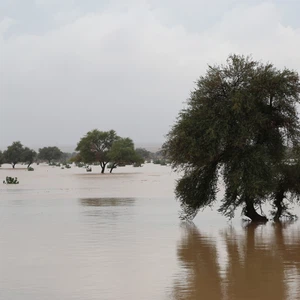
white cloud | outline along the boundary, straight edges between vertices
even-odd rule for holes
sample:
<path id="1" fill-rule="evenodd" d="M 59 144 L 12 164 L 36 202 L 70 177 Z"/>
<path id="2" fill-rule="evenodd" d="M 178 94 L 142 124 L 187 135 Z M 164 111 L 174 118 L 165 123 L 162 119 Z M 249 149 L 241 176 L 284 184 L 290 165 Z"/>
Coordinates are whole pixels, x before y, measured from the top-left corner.
<path id="1" fill-rule="evenodd" d="M 87 131 L 93 128 L 105 130 L 113 128 L 121 135 L 128 136 L 139 142 L 162 141 L 193 86 L 193 82 L 204 72 L 208 63 L 223 62 L 230 53 L 253 54 L 253 58 L 273 61 L 277 65 L 300 70 L 300 30 L 282 25 L 280 12 L 274 4 L 268 2 L 254 5 L 240 5 L 230 10 L 210 28 L 192 32 L 183 24 L 169 26 L 162 20 L 167 12 L 144 3 L 118 10 L 111 6 L 105 11 L 78 16 L 75 12 L 68 15 L 61 14 L 59 21 L 63 23 L 71 16 L 70 22 L 42 35 L 23 35 L 0 40 L 0 82 L 0 146 L 5 146 L 13 140 L 20 140 L 28 144 L 74 144 Z"/>

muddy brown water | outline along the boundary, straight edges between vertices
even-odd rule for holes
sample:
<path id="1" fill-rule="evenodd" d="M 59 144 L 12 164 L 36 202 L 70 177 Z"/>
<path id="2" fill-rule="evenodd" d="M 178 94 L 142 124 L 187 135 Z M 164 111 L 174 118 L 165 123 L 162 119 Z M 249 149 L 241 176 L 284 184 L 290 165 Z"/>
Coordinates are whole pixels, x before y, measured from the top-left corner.
<path id="1" fill-rule="evenodd" d="M 44 165 L 34 166 L 35 172 L 28 172 L 20 167 L 12 171 L 7 164 L 0 169 L 0 179 L 10 176 L 17 176 L 21 184 L 13 186 L 1 184 L 0 189 L 0 300 L 108 299 L 140 300 L 145 299 L 187 299 L 238 299 L 300 299 L 300 222 L 290 223 L 245 226 L 239 215 L 229 222 L 214 210 L 208 209 L 199 213 L 193 224 L 181 223 L 178 218 L 179 204 L 175 201 L 173 191 L 177 176 L 167 167 L 148 164 L 141 168 L 126 167 L 117 169 L 115 174 L 100 175 L 96 166 L 91 174 L 75 167 L 65 170 Z"/>

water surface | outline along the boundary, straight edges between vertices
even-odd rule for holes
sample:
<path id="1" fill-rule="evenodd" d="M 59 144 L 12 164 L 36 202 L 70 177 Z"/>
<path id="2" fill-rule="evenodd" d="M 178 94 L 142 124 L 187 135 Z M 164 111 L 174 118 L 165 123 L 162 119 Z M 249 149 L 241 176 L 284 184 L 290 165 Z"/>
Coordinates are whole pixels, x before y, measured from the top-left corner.
<path id="1" fill-rule="evenodd" d="M 242 223 L 238 215 L 231 223 L 213 210 L 207 209 L 196 217 L 194 224 L 182 224 L 178 218 L 179 204 L 175 201 L 173 192 L 176 175 L 167 167 L 148 165 L 142 168 L 125 167 L 117 169 L 115 174 L 101 175 L 97 173 L 89 174 L 78 168 L 67 170 L 45 166 L 35 166 L 35 171 L 0 169 L 0 176 L 18 176 L 20 182 L 19 186 L 0 186 L 0 299 L 27 300 L 43 299 L 47 300 L 60 299 L 70 300 L 81 299 L 206 299 L 300 299 L 300 223 L 271 224 L 255 226 Z"/>

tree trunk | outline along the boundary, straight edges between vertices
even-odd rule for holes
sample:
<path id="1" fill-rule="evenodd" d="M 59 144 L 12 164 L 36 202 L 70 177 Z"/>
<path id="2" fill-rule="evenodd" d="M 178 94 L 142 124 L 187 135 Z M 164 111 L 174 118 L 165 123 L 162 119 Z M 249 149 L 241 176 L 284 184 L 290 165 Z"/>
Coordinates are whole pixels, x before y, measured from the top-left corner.
<path id="1" fill-rule="evenodd" d="M 12 167 L 15 168 L 16 163 L 12 163 Z"/>
<path id="2" fill-rule="evenodd" d="M 27 166 L 27 170 L 31 165 L 32 163 L 29 163 Z"/>
<path id="3" fill-rule="evenodd" d="M 266 222 L 269 220 L 264 216 L 262 216 L 257 213 L 254 207 L 253 201 L 254 200 L 248 197 L 247 196 L 246 201 L 245 216 L 246 216 L 251 219 L 252 222 Z"/>
<path id="4" fill-rule="evenodd" d="M 101 173 L 102 175 L 105 171 L 106 163 L 100 162 L 101 169 Z"/>
<path id="5" fill-rule="evenodd" d="M 112 173 L 113 169 L 116 168 L 116 164 L 112 164 L 112 166 L 110 170 L 110 173 Z"/>
<path id="6" fill-rule="evenodd" d="M 274 202 L 274 204 L 277 208 L 277 210 L 275 214 L 274 219 L 275 222 L 279 222 L 280 220 L 281 215 L 282 217 L 283 207 L 282 203 L 284 198 L 284 193 L 285 192 L 281 191 L 276 194 L 276 198 Z"/>

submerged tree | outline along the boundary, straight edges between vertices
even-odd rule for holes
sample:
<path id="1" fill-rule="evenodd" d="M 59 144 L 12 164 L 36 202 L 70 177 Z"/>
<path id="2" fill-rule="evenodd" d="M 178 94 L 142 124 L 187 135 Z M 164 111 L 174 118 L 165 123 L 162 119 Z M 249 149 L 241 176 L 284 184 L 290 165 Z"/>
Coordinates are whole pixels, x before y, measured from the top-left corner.
<path id="1" fill-rule="evenodd" d="M 138 154 L 134 148 L 134 144 L 132 140 L 129 138 L 121 138 L 116 141 L 113 144 L 110 150 L 108 155 L 109 159 L 112 164 L 111 166 L 110 173 L 111 173 L 114 168 L 121 164 L 125 164 L 142 163 L 144 162 L 143 158 Z"/>
<path id="2" fill-rule="evenodd" d="M 8 149 L 3 152 L 3 156 L 4 160 L 6 163 L 10 163 L 14 169 L 17 163 L 22 161 L 22 157 L 24 149 L 24 148 L 20 141 L 15 141 L 17 142 L 13 142 L 12 145 L 11 145 L 6 148 Z"/>
<path id="3" fill-rule="evenodd" d="M 30 166 L 34 161 L 37 155 L 37 154 L 34 150 L 27 147 L 25 147 L 22 154 L 22 162 L 26 163 L 27 164 L 27 168 L 31 167 Z"/>
<path id="4" fill-rule="evenodd" d="M 101 173 L 105 173 L 105 168 L 109 160 L 109 152 L 114 142 L 120 138 L 114 130 L 106 131 L 100 131 L 96 129 L 90 131 L 83 137 L 81 139 L 77 145 L 76 151 L 79 151 L 80 158 L 86 163 L 99 162 L 101 167 Z"/>
<path id="5" fill-rule="evenodd" d="M 300 98 L 300 88 L 299 77 L 297 73 L 288 69 L 278 70 L 271 63 L 265 64 L 255 61 L 248 57 L 233 55 L 227 59 L 227 64 L 218 66 L 210 66 L 206 74 L 197 81 L 196 89 L 192 92 L 187 104 L 187 108 L 181 111 L 177 121 L 170 132 L 163 148 L 173 167 L 184 172 L 183 177 L 177 182 L 176 195 L 180 199 L 184 218 L 193 218 L 200 209 L 212 204 L 216 201 L 217 184 L 221 174 L 225 185 L 225 192 L 220 210 L 224 215 L 232 217 L 236 208 L 242 205 L 245 215 L 254 221 L 266 221 L 267 217 L 257 214 L 255 207 L 267 200 L 275 188 L 273 180 L 277 173 L 278 167 L 285 158 L 285 144 L 289 143 L 292 147 L 299 142 L 299 125 L 296 106 Z"/>
<path id="6" fill-rule="evenodd" d="M 48 161 L 48 163 L 51 163 L 53 161 L 58 161 L 61 157 L 63 153 L 58 147 L 54 146 L 52 147 L 46 147 L 39 149 L 39 151 L 38 158 L 41 160 Z"/>

